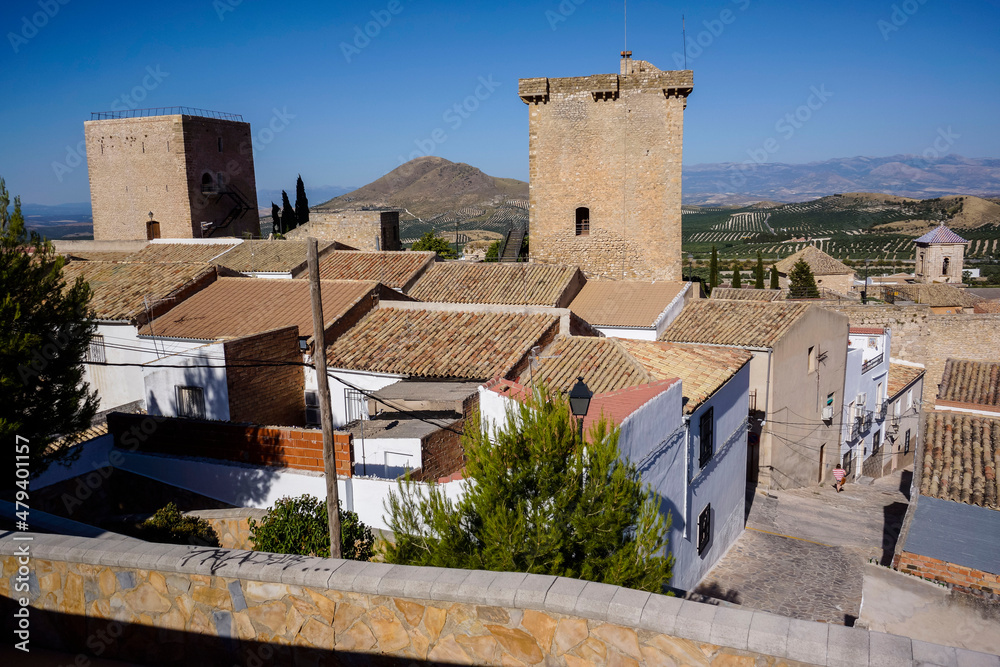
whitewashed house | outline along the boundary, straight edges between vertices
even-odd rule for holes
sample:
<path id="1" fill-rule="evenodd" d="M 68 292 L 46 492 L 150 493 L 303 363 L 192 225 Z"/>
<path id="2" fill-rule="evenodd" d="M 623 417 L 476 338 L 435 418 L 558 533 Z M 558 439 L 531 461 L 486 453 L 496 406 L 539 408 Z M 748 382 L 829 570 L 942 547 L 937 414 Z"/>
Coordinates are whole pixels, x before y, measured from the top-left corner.
<path id="1" fill-rule="evenodd" d="M 886 419 L 888 412 L 890 353 L 891 334 L 890 329 L 850 327 L 849 340 L 843 397 L 843 416 L 841 432 L 840 461 L 850 479 L 856 479 L 864 475 L 871 477 L 880 477 L 883 457 L 882 449 L 886 435 Z M 836 411 L 831 404 L 830 411 L 831 417 Z"/>

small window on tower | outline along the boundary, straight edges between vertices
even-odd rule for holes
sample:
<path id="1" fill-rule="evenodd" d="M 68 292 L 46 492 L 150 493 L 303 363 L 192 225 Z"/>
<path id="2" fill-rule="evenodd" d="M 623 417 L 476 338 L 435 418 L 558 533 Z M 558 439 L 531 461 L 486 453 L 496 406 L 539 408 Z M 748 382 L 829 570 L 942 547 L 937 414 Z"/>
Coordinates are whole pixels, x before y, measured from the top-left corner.
<path id="1" fill-rule="evenodd" d="M 223 140 L 220 136 L 217 141 L 218 143 L 218 152 L 221 153 L 223 152 Z"/>
<path id="2" fill-rule="evenodd" d="M 590 215 L 589 208 L 585 207 L 580 207 L 576 209 L 576 215 L 575 234 L 578 236 L 582 236 L 589 235 L 590 225 Z"/>
<path id="3" fill-rule="evenodd" d="M 942 275 L 948 276 L 949 274 L 950 262 L 950 258 L 944 257 L 942 264 Z"/>

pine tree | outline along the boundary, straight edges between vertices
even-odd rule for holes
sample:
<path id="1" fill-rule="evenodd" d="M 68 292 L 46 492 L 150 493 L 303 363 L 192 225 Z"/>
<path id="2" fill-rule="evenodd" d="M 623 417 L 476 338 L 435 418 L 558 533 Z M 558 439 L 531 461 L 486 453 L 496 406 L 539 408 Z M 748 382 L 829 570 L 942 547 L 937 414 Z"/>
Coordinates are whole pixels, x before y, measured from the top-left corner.
<path id="1" fill-rule="evenodd" d="M 778 270 L 777 271 L 776 265 L 773 264 L 770 271 L 770 289 L 780 289 Z"/>
<path id="2" fill-rule="evenodd" d="M 272 230 L 274 234 L 283 234 L 284 232 L 281 224 L 280 213 L 279 207 L 272 201 L 271 213 L 272 217 L 273 224 L 273 228 Z"/>
<path id="3" fill-rule="evenodd" d="M 789 274 L 790 285 L 789 286 L 789 297 L 798 299 L 805 298 L 819 298 L 820 294 L 812 272 L 808 264 L 804 259 L 800 259 L 792 268 Z"/>
<path id="4" fill-rule="evenodd" d="M 485 429 L 478 418 L 468 420 L 462 442 L 467 458 L 465 476 L 469 483 L 461 500 L 451 501 L 437 484 L 423 490 L 406 477 L 389 497 L 387 507 L 395 541 L 386 544 L 386 561 L 391 563 L 548 574 L 602 582 L 659 593 L 671 577 L 672 555 L 664 556 L 670 519 L 663 520 L 655 494 L 643 487 L 636 465 L 619 459 L 618 427 L 610 428 L 604 420 L 591 429 L 584 448 L 566 398 L 539 388 L 527 402 L 515 404 L 497 429 Z"/>
<path id="5" fill-rule="evenodd" d="M 761 251 L 757 251 L 757 264 L 755 270 L 755 289 L 764 289 L 764 277 L 765 273 Z"/>
<path id="6" fill-rule="evenodd" d="M 741 288 L 742 286 L 741 277 L 740 273 L 742 269 L 742 265 L 740 261 L 736 260 L 733 264 L 733 275 L 731 285 L 734 288 Z"/>
<path id="7" fill-rule="evenodd" d="M 309 205 L 301 175 L 298 175 L 296 186 L 296 190 L 295 213 L 297 225 L 303 225 L 309 221 Z"/>
<path id="8" fill-rule="evenodd" d="M 25 463 L 32 474 L 40 473 L 53 459 L 67 455 L 67 449 L 45 454 L 46 447 L 58 436 L 73 433 L 88 427 L 98 407 L 98 397 L 84 381 L 83 362 L 95 329 L 89 303 L 92 294 L 88 285 L 80 279 L 68 286 L 61 275 L 66 259 L 57 255 L 51 243 L 26 229 L 19 198 L 15 198 L 13 212 L 9 211 L 10 197 L 0 177 L 0 397 L 0 439 L 12 451 L 29 456 Z M 15 481 L 12 473 L 0 487 L 6 488 Z M 69 457 L 79 453 L 79 448 L 69 448 Z"/>
<path id="9" fill-rule="evenodd" d="M 282 209 L 281 216 L 283 233 L 286 233 L 298 226 L 296 215 L 286 192 L 282 190 Z"/>
<path id="10" fill-rule="evenodd" d="M 709 272 L 709 293 L 719 285 L 718 263 L 718 258 L 716 246 L 712 245 Z"/>

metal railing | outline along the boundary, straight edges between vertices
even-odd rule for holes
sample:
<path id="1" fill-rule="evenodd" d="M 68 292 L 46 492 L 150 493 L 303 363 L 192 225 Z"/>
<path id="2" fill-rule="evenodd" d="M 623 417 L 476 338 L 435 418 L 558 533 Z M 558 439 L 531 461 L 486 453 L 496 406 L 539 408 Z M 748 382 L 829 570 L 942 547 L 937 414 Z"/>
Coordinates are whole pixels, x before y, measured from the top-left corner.
<path id="1" fill-rule="evenodd" d="M 138 118 L 168 115 L 185 115 L 243 122 L 243 115 L 181 106 L 143 109 L 136 109 L 116 111 L 91 112 L 91 120 Z"/>
<path id="2" fill-rule="evenodd" d="M 862 375 L 868 372 L 874 368 L 882 364 L 884 359 L 884 353 L 882 353 L 877 356 L 863 363 L 862 370 Z"/>

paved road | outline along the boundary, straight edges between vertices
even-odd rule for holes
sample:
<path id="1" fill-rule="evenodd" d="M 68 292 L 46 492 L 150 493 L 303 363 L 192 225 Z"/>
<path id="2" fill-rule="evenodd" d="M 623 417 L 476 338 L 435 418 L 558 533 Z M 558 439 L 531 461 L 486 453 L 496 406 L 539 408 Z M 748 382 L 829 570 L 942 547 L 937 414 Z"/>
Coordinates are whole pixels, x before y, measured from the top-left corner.
<path id="1" fill-rule="evenodd" d="M 745 532 L 696 589 L 698 593 L 754 608 L 802 619 L 852 625 L 860 610 L 864 564 L 870 559 L 887 562 L 890 558 L 908 501 L 910 471 L 899 472 L 877 481 L 871 486 L 850 484 L 839 494 L 830 486 L 754 494 Z"/>

